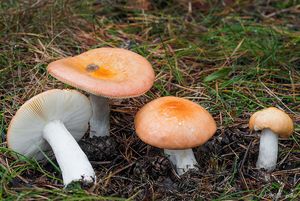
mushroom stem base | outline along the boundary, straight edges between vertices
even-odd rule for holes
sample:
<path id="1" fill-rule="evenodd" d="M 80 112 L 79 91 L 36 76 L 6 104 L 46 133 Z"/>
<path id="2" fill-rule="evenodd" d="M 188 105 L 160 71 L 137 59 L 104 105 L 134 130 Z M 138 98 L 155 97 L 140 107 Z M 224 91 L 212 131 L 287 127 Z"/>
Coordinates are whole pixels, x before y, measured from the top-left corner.
<path id="1" fill-rule="evenodd" d="M 89 98 L 91 103 L 92 109 L 92 116 L 90 120 L 90 137 L 97 136 L 97 137 L 102 136 L 109 136 L 109 132 L 110 126 L 109 122 L 110 114 L 110 109 L 108 101 L 108 98 L 91 94 Z"/>
<path id="2" fill-rule="evenodd" d="M 165 154 L 173 164 L 176 168 L 178 175 L 181 175 L 191 169 L 195 169 L 196 168 L 195 166 L 197 163 L 193 152 L 192 149 L 178 150 L 172 150 L 164 149 L 164 152 Z"/>
<path id="3" fill-rule="evenodd" d="M 43 136 L 45 140 L 49 143 L 55 155 L 57 161 L 61 170 L 64 184 L 66 186 L 73 181 L 82 181 L 88 183 L 94 182 L 95 178 L 95 173 L 87 157 L 84 153 L 79 146 L 76 141 L 61 121 L 56 120 L 49 123 L 44 127 L 43 132 Z"/>
<path id="4" fill-rule="evenodd" d="M 271 171 L 275 169 L 277 161 L 278 149 L 278 136 L 269 129 L 263 129 L 262 131 L 262 135 L 260 139 L 259 154 L 258 159 L 256 165 L 257 168 L 262 168 L 270 172 Z"/>

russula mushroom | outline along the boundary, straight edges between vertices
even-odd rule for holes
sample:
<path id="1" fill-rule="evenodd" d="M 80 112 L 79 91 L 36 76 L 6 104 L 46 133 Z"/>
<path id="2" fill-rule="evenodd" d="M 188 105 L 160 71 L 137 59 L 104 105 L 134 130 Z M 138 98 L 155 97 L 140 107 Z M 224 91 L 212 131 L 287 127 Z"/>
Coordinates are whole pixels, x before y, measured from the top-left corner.
<path id="1" fill-rule="evenodd" d="M 143 57 L 131 51 L 119 48 L 110 48 L 106 47 L 102 48 L 94 49 L 73 57 L 66 58 L 50 63 L 47 70 L 52 76 L 65 83 L 90 93 L 90 100 L 93 112 L 90 122 L 90 137 L 95 136 L 109 136 L 109 109 L 108 98 L 115 98 L 117 99 L 135 97 L 143 94 L 151 88 L 153 84 L 155 76 L 151 64 Z"/>
<path id="2" fill-rule="evenodd" d="M 249 123 L 249 129 L 257 131 L 261 130 L 262 136 L 261 134 L 259 149 L 259 154 L 258 159 L 256 165 L 257 168 L 262 168 L 268 171 L 271 171 L 275 169 L 277 161 L 278 149 L 278 136 L 284 138 L 288 138 L 293 132 L 293 122 L 291 118 L 284 112 L 274 107 L 270 107 L 256 112 L 251 116 Z"/>
<path id="3" fill-rule="evenodd" d="M 181 98 L 169 96 L 156 99 L 150 102 L 140 109 L 136 115 L 134 122 L 136 131 L 137 134 L 142 141 L 153 146 L 164 149 L 164 152 L 170 160 L 175 166 L 178 174 L 181 175 L 190 169 L 195 168 L 197 162 L 193 153 L 192 148 L 203 144 L 213 136 L 216 130 L 216 124 L 209 112 L 199 105 L 191 101 Z"/>
<path id="4" fill-rule="evenodd" d="M 92 113 L 90 104 L 88 98 L 82 94 L 74 90 L 63 90 L 56 89 L 47 91 L 35 96 L 23 104 L 17 112 L 10 123 L 7 134 L 7 139 L 8 147 L 17 152 L 26 156 L 35 158 L 42 161 L 44 155 L 42 152 L 49 151 L 51 147 L 61 170 L 64 184 L 66 186 L 73 181 L 81 181 L 85 183 L 92 183 L 95 179 L 95 173 L 87 157 L 76 142 L 83 137 L 88 128 L 88 122 Z"/>

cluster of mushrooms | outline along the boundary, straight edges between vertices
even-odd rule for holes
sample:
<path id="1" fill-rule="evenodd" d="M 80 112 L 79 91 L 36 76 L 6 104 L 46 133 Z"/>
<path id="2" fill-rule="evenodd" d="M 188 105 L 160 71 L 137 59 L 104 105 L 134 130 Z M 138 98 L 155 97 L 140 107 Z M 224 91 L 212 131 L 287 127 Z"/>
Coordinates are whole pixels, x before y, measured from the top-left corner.
<path id="1" fill-rule="evenodd" d="M 141 96 L 152 87 L 155 77 L 151 64 L 144 57 L 125 49 L 105 47 L 91 50 L 77 56 L 66 58 L 50 63 L 47 70 L 52 76 L 65 83 L 89 93 L 89 99 L 81 93 L 75 90 L 65 90 L 55 89 L 47 91 L 35 96 L 23 104 L 13 118 L 9 126 L 7 136 L 8 147 L 21 154 L 42 161 L 49 150 L 53 152 L 61 170 L 65 187 L 73 181 L 81 181 L 85 183 L 92 183 L 96 181 L 96 175 L 87 157 L 77 143 L 87 131 L 90 124 L 90 137 L 109 136 L 109 116 L 110 110 L 108 98 L 113 98 L 117 99 Z M 216 131 L 216 123 L 210 113 L 198 104 L 183 98 L 169 96 L 155 99 L 142 107 L 136 115 L 134 121 L 136 133 L 142 141 L 150 145 L 164 149 L 164 153 L 174 165 L 179 176 L 191 169 L 197 168 L 197 162 L 193 153 L 192 148 L 202 145 L 212 137 Z M 249 126 L 251 130 L 262 130 L 258 160 L 256 166 L 271 171 L 275 168 L 277 162 L 278 142 L 278 137 L 289 137 L 293 131 L 293 122 L 289 116 L 279 109 L 272 107 L 254 113 L 250 119 Z"/>

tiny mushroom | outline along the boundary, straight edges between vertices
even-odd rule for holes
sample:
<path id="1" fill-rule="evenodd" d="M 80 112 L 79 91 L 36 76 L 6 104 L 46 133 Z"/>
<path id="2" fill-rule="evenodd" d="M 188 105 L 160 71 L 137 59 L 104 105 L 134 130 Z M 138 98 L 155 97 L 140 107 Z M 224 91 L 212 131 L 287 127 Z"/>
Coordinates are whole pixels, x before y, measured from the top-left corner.
<path id="1" fill-rule="evenodd" d="M 159 148 L 163 148 L 166 155 L 175 166 L 178 174 L 182 175 L 190 169 L 195 168 L 197 162 L 193 153 L 192 148 L 203 144 L 213 136 L 216 130 L 216 124 L 209 112 L 199 105 L 191 101 L 181 98 L 170 96 L 156 99 L 150 102 L 140 109 L 135 118 L 135 126 L 136 132 L 140 139 L 146 143 Z"/>
<path id="2" fill-rule="evenodd" d="M 115 98 L 117 99 L 135 97 L 143 94 L 151 88 L 153 84 L 155 76 L 151 64 L 142 56 L 126 49 L 104 47 L 102 48 L 94 49 L 73 57 L 66 58 L 50 63 L 47 70 L 53 76 L 59 80 L 72 86 L 83 90 L 90 93 L 90 100 L 92 107 L 93 114 L 90 120 L 90 137 L 97 136 L 109 136 L 109 114 L 110 110 L 108 100 L 108 98 Z"/>
<path id="3" fill-rule="evenodd" d="M 260 139 L 259 154 L 258 159 L 256 165 L 257 168 L 262 168 L 268 171 L 271 171 L 275 169 L 277 161 L 278 149 L 278 136 L 284 138 L 288 138 L 293 132 L 293 122 L 291 118 L 284 112 L 274 107 L 270 107 L 256 112 L 251 116 L 249 123 L 249 128 L 252 130 L 259 131 L 260 129 L 262 134 Z"/>
<path id="4" fill-rule="evenodd" d="M 93 183 L 96 179 L 94 171 L 86 155 L 80 148 L 76 141 L 82 138 L 88 128 L 88 122 L 92 113 L 90 104 L 88 98 L 82 94 L 74 90 L 65 90 L 53 89 L 35 96 L 23 104 L 17 112 L 10 123 L 7 134 L 7 139 L 8 147 L 17 152 L 26 156 L 35 158 L 38 160 L 42 160 L 46 151 L 52 149 L 61 170 L 64 184 L 66 186 L 73 181 L 81 181 L 85 183 Z"/>

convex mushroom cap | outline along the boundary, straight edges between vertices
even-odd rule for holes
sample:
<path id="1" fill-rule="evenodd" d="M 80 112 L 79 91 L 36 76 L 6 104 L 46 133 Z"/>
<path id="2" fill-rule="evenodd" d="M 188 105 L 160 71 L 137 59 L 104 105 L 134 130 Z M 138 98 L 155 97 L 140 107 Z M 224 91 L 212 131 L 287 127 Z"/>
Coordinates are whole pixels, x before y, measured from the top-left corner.
<path id="1" fill-rule="evenodd" d="M 269 107 L 271 108 L 264 109 L 257 112 L 252 115 L 249 121 L 249 128 L 256 131 L 261 130 L 261 135 L 260 139 L 259 152 L 258 158 L 256 164 L 256 168 L 263 169 L 270 172 L 276 168 L 277 161 L 278 155 L 278 136 L 286 138 L 292 134 L 293 130 L 293 122 L 291 118 L 287 114 L 280 110 L 274 107 Z"/>
<path id="2" fill-rule="evenodd" d="M 131 51 L 119 48 L 114 48 L 104 47 L 102 48 L 94 49 L 73 57 L 66 58 L 53 62 L 48 65 L 48 71 L 51 75 L 59 80 L 72 86 L 83 90 L 95 95 L 114 98 L 122 98 L 139 96 L 143 94 L 151 88 L 153 84 L 155 76 L 151 64 L 143 57 Z"/>
<path id="3" fill-rule="evenodd" d="M 269 129 L 271 130 L 278 135 L 283 138 L 288 138 L 293 132 L 294 127 L 292 119 L 286 113 L 281 110 L 274 107 L 270 107 L 256 112 L 251 116 L 249 123 L 249 128 L 256 131 L 265 129 Z"/>
<path id="4" fill-rule="evenodd" d="M 38 159 L 42 159 L 43 155 L 40 151 L 45 151 L 50 150 L 50 147 L 43 138 L 43 131 L 45 126 L 50 122 L 54 120 L 60 120 L 77 141 L 83 137 L 88 128 L 88 122 L 91 115 L 91 109 L 89 101 L 84 95 L 74 90 L 65 90 L 53 89 L 35 96 L 24 103 L 14 116 L 9 126 L 7 134 L 7 139 L 8 147 L 24 155 L 34 157 Z"/>
<path id="5" fill-rule="evenodd" d="M 73 181 L 82 181 L 88 183 L 94 182 L 96 178 L 95 173 L 87 157 L 76 142 L 84 135 L 88 127 L 88 122 L 91 115 L 91 107 L 88 99 L 82 94 L 74 90 L 62 90 L 54 89 L 37 95 L 24 103 L 13 118 L 9 126 L 7 135 L 8 147 L 19 153 L 27 156 L 36 158 L 38 160 L 43 158 L 43 152 L 50 150 L 50 145 L 61 170 L 64 183 L 66 186 Z"/>
<path id="6" fill-rule="evenodd" d="M 135 118 L 135 124 L 136 132 L 140 139 L 146 143 L 159 148 L 176 150 L 189 149 L 203 144 L 213 136 L 216 130 L 216 124 L 209 112 L 199 105 L 191 101 L 181 98 L 169 96 L 156 99 L 145 105 L 137 114 Z"/>

